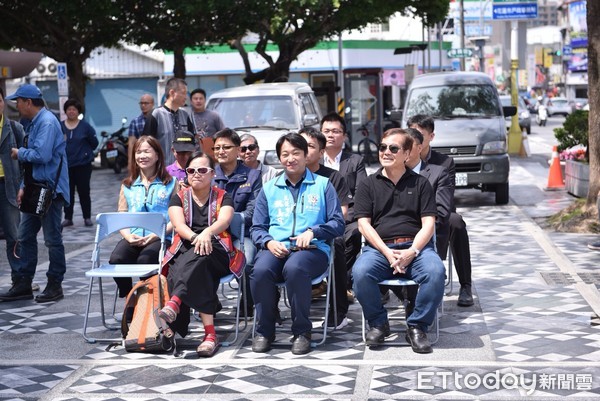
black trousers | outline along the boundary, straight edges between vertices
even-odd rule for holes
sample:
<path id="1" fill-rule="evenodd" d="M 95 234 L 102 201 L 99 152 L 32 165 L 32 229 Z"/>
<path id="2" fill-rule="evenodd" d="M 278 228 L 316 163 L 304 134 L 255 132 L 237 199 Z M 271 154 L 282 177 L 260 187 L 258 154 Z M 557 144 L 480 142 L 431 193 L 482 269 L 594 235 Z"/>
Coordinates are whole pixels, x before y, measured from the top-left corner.
<path id="1" fill-rule="evenodd" d="M 145 264 L 158 263 L 158 258 L 160 250 L 160 241 L 155 241 L 144 247 L 134 246 L 130 245 L 124 238 L 118 242 L 109 259 L 109 263 L 114 264 Z M 119 292 L 119 297 L 123 298 L 126 297 L 133 287 L 132 278 L 126 277 L 115 277 L 114 280 L 116 282 Z"/>
<path id="2" fill-rule="evenodd" d="M 92 163 L 84 165 L 76 166 L 68 168 L 69 174 L 70 196 L 70 205 L 64 207 L 65 219 L 68 220 L 72 220 L 73 218 L 75 195 L 75 189 L 77 188 L 78 193 L 83 216 L 84 220 L 91 218 L 91 208 L 90 185 L 92 170 Z"/>
<path id="3" fill-rule="evenodd" d="M 452 251 L 455 268 L 461 286 L 467 285 L 471 285 L 471 256 L 470 251 L 469 238 L 465 222 L 460 214 L 453 212 L 452 211 L 449 222 L 450 228 L 450 246 Z"/>

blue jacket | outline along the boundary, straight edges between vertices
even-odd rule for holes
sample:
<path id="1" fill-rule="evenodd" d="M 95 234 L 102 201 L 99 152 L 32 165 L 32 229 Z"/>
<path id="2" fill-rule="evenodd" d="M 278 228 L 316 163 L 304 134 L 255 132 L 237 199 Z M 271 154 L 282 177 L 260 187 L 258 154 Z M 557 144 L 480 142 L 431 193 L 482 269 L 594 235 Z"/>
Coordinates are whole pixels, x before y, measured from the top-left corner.
<path id="1" fill-rule="evenodd" d="M 11 149 L 22 147 L 23 145 L 24 132 L 20 123 L 12 122 L 5 116 L 3 122 L 0 140 L 0 159 L 2 163 L 4 174 L 6 197 L 8 201 L 12 206 L 17 207 L 16 199 L 21 181 L 21 170 L 18 160 L 11 159 Z"/>
<path id="2" fill-rule="evenodd" d="M 289 237 L 296 236 L 311 228 L 314 234 L 313 243 L 322 251 L 329 255 L 329 246 L 326 242 L 344 234 L 345 224 L 337 194 L 335 190 L 327 178 L 315 174 L 306 169 L 305 175 L 300 187 L 296 203 L 286 182 L 287 176 L 282 174 L 264 184 L 263 189 L 257 198 L 251 231 L 252 239 L 256 246 L 265 249 L 267 241 L 272 240 L 280 241 L 289 247 L 290 243 Z"/>
<path id="3" fill-rule="evenodd" d="M 45 182 L 53 188 L 55 185 L 56 175 L 60 161 L 63 161 L 61 170 L 56 188 L 56 193 L 61 194 L 64 199 L 65 205 L 69 205 L 70 196 L 68 166 L 65 148 L 66 144 L 58 119 L 48 110 L 42 107 L 27 127 L 28 136 L 27 143 L 27 148 L 21 147 L 18 151 L 18 160 L 21 162 L 28 162 L 33 164 L 33 179 L 38 182 Z"/>
<path id="4" fill-rule="evenodd" d="M 152 182 L 147 191 L 139 176 L 129 188 L 122 184 L 122 189 L 128 208 L 128 212 L 153 212 L 162 213 L 165 217 L 166 221 L 169 222 L 168 209 L 170 200 L 177 181 L 173 178 L 166 186 L 157 178 Z M 143 236 L 148 234 L 142 229 L 136 228 L 131 230 L 131 233 Z M 166 239 L 171 240 L 172 234 L 167 234 Z"/>
<path id="5" fill-rule="evenodd" d="M 66 150 L 69 168 L 79 166 L 89 165 L 94 159 L 94 151 L 99 143 L 94 128 L 88 123 L 82 120 L 78 124 L 75 129 L 72 130 L 67 128 L 64 122 L 61 122 L 61 127 L 66 139 Z"/>
<path id="6" fill-rule="evenodd" d="M 256 199 L 262 188 L 262 180 L 260 171 L 247 167 L 243 162 L 238 160 L 236 168 L 231 177 L 226 177 L 219 164 L 215 169 L 215 176 L 212 183 L 219 188 L 225 190 L 233 199 L 235 212 L 244 212 L 245 227 L 247 227 L 247 231 L 246 235 L 249 235 L 249 229 L 252 224 L 252 220 L 254 212 Z"/>

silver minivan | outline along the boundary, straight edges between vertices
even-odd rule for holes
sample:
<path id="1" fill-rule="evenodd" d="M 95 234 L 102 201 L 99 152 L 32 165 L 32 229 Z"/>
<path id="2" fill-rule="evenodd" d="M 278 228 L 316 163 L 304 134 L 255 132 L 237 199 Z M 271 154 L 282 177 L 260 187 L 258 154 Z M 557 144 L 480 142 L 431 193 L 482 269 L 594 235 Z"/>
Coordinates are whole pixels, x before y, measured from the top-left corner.
<path id="1" fill-rule="evenodd" d="M 408 90 L 402 121 L 404 128 L 409 117 L 419 114 L 423 114 L 433 117 L 435 121 L 435 138 L 431 144 L 432 148 L 442 153 L 453 157 L 456 168 L 455 188 L 475 188 L 485 191 L 495 192 L 495 200 L 497 204 L 506 204 L 509 200 L 509 156 L 507 152 L 507 136 L 504 115 L 514 115 L 517 109 L 513 106 L 502 107 L 497 90 L 490 78 L 486 74 L 475 72 L 444 72 L 420 75 L 414 78 Z"/>

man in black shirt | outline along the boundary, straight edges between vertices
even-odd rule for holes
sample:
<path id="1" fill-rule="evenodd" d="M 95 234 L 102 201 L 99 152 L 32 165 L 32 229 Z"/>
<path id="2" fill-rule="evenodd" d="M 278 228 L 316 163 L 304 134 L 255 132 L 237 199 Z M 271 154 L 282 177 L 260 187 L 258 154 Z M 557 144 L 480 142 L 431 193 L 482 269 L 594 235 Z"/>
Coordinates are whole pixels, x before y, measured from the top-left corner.
<path id="1" fill-rule="evenodd" d="M 410 343 L 415 353 L 431 353 L 432 349 L 426 334 L 428 327 L 432 325 L 443 296 L 445 276 L 443 263 L 435 251 L 432 240 L 437 212 L 435 194 L 427 179 L 406 168 L 405 164 L 414 141 L 403 129 L 393 128 L 384 133 L 379 149 L 379 157 L 382 168 L 365 180 L 359 187 L 356 193 L 354 206 L 359 230 L 367 242 L 353 268 L 354 291 L 370 327 L 365 339 L 368 346 L 380 346 L 390 331 L 387 312 L 382 303 L 378 283 L 387 279 L 393 279 L 398 274 L 420 284 L 414 310 L 407 320 L 406 340 Z"/>
<path id="2" fill-rule="evenodd" d="M 471 260 L 470 253 L 469 238 L 465 222 L 461 215 L 457 213 L 454 206 L 449 217 L 450 234 L 449 239 L 450 244 L 454 258 L 454 263 L 461 287 L 459 294 L 457 305 L 463 307 L 468 307 L 474 304 L 471 287 Z M 453 158 L 431 149 L 430 144 L 435 135 L 434 130 L 434 119 L 425 115 L 416 115 L 409 118 L 407 122 L 409 127 L 417 129 L 423 136 L 423 148 L 421 154 L 421 158 L 425 163 L 442 166 L 448 170 L 450 181 L 452 188 L 452 196 L 454 196 L 455 182 L 455 166 Z M 438 248 L 438 252 L 445 260 L 447 252 L 448 241 L 444 241 Z"/>
<path id="3" fill-rule="evenodd" d="M 308 146 L 308 153 L 306 159 L 308 169 L 317 174 L 328 178 L 335 189 L 339 199 L 344 217 L 346 220 L 348 210 L 348 206 L 352 199 L 352 195 L 343 176 L 337 171 L 319 163 L 322 158 L 325 150 L 326 142 L 325 136 L 319 131 L 310 127 L 300 129 L 299 133 L 307 140 Z M 340 329 L 344 327 L 348 324 L 347 315 L 349 304 L 347 294 L 347 269 L 345 253 L 345 242 L 343 237 L 339 237 L 334 240 L 335 251 L 334 260 L 335 283 L 334 281 L 337 314 L 331 313 L 329 315 L 327 324 L 329 329 Z M 332 312 L 334 298 L 330 296 L 329 301 Z M 319 296 L 323 294 L 318 292 Z M 317 289 L 321 289 L 320 285 Z"/>

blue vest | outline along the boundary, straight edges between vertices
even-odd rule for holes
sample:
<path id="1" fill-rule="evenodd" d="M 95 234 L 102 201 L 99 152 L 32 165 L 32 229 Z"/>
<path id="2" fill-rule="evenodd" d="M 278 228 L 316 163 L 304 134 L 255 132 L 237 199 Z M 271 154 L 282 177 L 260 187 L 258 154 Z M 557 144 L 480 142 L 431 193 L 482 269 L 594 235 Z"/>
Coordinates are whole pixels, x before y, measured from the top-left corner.
<path id="1" fill-rule="evenodd" d="M 327 223 L 327 211 L 325 199 L 325 193 L 328 182 L 327 178 L 314 174 L 307 169 L 305 176 L 300 188 L 296 202 L 286 182 L 284 173 L 264 184 L 263 190 L 268 201 L 270 226 L 269 233 L 275 240 L 284 243 L 288 248 L 290 244 L 289 237 L 296 236 L 303 233 L 310 227 Z M 330 251 L 329 246 L 325 241 L 313 239 L 313 244 L 328 255 Z"/>

